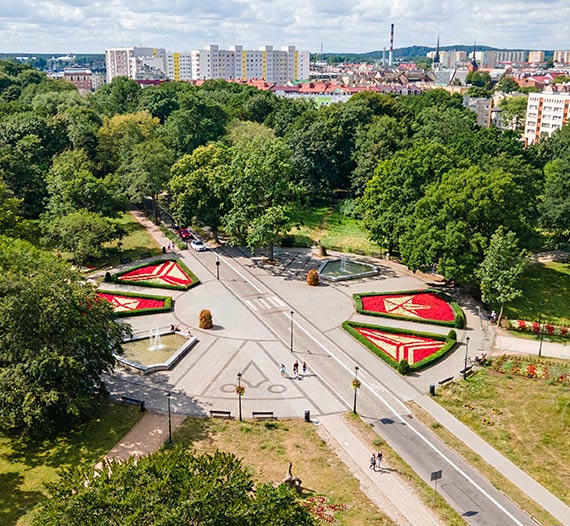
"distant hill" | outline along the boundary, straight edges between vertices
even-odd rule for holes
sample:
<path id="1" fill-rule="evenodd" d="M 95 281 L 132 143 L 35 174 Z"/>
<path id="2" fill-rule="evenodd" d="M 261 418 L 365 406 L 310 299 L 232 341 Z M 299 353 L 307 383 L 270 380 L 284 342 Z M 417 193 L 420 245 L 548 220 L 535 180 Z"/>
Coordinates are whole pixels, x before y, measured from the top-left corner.
<path id="1" fill-rule="evenodd" d="M 331 63 L 346 62 L 369 62 L 382 60 L 383 52 L 382 50 L 360 53 L 341 53 L 343 52 L 334 53 L 312 54 L 311 59 L 317 59 Z M 435 46 L 407 46 L 409 47 L 398 48 L 394 49 L 393 56 L 395 60 L 410 59 L 424 57 L 425 59 L 427 53 L 431 51 L 435 51 Z M 453 45 L 449 46 L 440 46 L 440 51 L 453 51 L 451 50 L 470 52 L 473 50 L 473 45 Z M 490 50 L 501 51 L 532 51 L 521 49 L 511 49 L 499 48 L 481 45 L 477 45 L 477 51 L 484 51 Z M 545 57 L 549 58 L 553 56 L 553 51 L 545 51 Z M 386 49 L 386 60 L 390 50 Z"/>

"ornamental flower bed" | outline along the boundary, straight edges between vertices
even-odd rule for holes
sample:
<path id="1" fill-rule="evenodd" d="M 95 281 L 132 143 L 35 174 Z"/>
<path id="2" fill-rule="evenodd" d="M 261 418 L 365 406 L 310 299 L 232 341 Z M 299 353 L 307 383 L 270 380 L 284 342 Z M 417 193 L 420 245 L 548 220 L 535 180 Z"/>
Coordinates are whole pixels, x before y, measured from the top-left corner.
<path id="1" fill-rule="evenodd" d="M 534 321 L 520 320 L 508 320 L 508 328 L 514 330 L 521 332 L 527 332 L 537 334 L 542 330 L 544 334 L 570 338 L 570 327 L 558 326 L 548 323 L 540 324 Z"/>
<path id="2" fill-rule="evenodd" d="M 431 289 L 413 290 L 396 292 L 380 293 L 375 292 L 354 294 L 357 312 L 368 315 L 398 319 L 461 328 L 465 327 L 465 316 L 460 306 L 448 296 L 440 291 Z"/>
<path id="3" fill-rule="evenodd" d="M 169 311 L 172 307 L 172 298 L 169 296 L 159 296 L 138 294 L 134 293 L 99 290 L 96 297 L 109 302 L 114 306 L 114 312 L 117 317 L 128 316 L 133 316 L 163 312 Z"/>
<path id="4" fill-rule="evenodd" d="M 539 359 L 533 356 L 503 355 L 492 361 L 492 370 L 500 373 L 521 376 L 528 378 L 548 380 L 557 383 L 570 385 L 570 365 L 565 365 L 549 360 Z"/>
<path id="5" fill-rule="evenodd" d="M 176 260 L 168 259 L 166 260 L 158 260 L 128 269 L 112 276 L 112 280 L 118 283 L 160 288 L 179 290 L 186 290 L 199 283 L 199 280 L 181 260 Z"/>
<path id="6" fill-rule="evenodd" d="M 337 522 L 334 513 L 348 510 L 348 504 L 330 504 L 325 496 L 313 496 L 301 501 L 301 505 L 307 508 L 308 510 L 319 523 L 329 523 L 331 524 Z"/>
<path id="7" fill-rule="evenodd" d="M 440 359 L 452 349 L 456 342 L 455 331 L 450 331 L 448 336 L 373 325 L 347 321 L 343 323 L 343 328 L 375 354 L 396 369 L 402 360 L 406 360 L 409 364 L 409 371 L 418 370 L 434 363 Z"/>

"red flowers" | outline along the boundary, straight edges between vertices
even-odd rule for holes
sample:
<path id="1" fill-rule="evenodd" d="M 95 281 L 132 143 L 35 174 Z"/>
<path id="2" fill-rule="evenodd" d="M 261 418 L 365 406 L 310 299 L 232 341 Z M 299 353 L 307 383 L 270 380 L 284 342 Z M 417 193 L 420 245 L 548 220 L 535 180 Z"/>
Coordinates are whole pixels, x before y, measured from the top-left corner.
<path id="1" fill-rule="evenodd" d="M 447 302 L 436 295 L 431 293 L 416 293 L 414 294 L 395 294 L 389 295 L 367 296 L 362 296 L 362 305 L 363 311 L 369 311 L 404 317 L 428 320 L 449 321 L 454 321 L 454 313 L 451 307 Z"/>
<path id="2" fill-rule="evenodd" d="M 115 312 L 131 311 L 144 309 L 161 308 L 165 308 L 165 301 L 161 299 L 160 300 L 131 296 L 124 296 L 119 294 L 103 293 L 97 293 L 97 297 L 108 301 L 113 305 Z"/>
<path id="3" fill-rule="evenodd" d="M 184 270 L 178 265 L 176 261 L 167 260 L 158 264 L 141 267 L 133 270 L 124 274 L 120 275 L 120 281 L 125 281 L 134 283 L 141 282 L 151 283 L 159 285 L 163 284 L 167 285 L 186 286 L 191 284 L 192 280 Z"/>

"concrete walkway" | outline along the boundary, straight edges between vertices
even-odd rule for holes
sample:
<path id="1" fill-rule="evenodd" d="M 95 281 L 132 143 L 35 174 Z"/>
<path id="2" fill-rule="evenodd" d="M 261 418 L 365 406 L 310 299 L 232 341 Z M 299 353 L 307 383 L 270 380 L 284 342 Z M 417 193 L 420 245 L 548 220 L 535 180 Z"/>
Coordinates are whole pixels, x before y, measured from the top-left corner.
<path id="1" fill-rule="evenodd" d="M 566 359 L 570 360 L 570 338 L 567 344 L 563 343 L 556 343 L 547 341 L 543 341 L 541 346 L 539 341 L 535 339 L 518 338 L 502 333 L 502 331 L 497 331 L 495 348 L 503 353 L 516 354 L 538 355 L 539 348 L 541 352 L 541 356 L 551 358 Z"/>
<path id="2" fill-rule="evenodd" d="M 390 459 L 383 458 L 381 466 L 374 471 L 369 466 L 370 457 L 374 451 L 361 440 L 351 428 L 342 414 L 319 417 L 319 421 L 322 425 L 317 428 L 320 435 L 338 455 L 361 484 L 361 490 L 387 515 L 397 524 L 403 526 L 438 526 L 440 522 L 436 515 L 424 505 L 411 489 L 390 466 Z"/>

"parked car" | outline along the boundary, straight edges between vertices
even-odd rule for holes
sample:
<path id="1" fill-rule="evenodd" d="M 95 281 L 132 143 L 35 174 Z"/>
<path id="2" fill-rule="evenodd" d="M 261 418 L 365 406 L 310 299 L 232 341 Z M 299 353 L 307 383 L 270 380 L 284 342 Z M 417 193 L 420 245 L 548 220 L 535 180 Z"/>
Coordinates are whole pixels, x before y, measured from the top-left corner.
<path id="1" fill-rule="evenodd" d="M 196 251 L 200 252 L 201 251 L 205 251 L 208 249 L 207 248 L 202 241 L 195 239 L 193 239 L 190 244 L 191 248 Z"/>
<path id="2" fill-rule="evenodd" d="M 179 237 L 183 240 L 187 240 L 193 237 L 191 233 L 188 229 L 182 228 L 178 230 Z"/>

